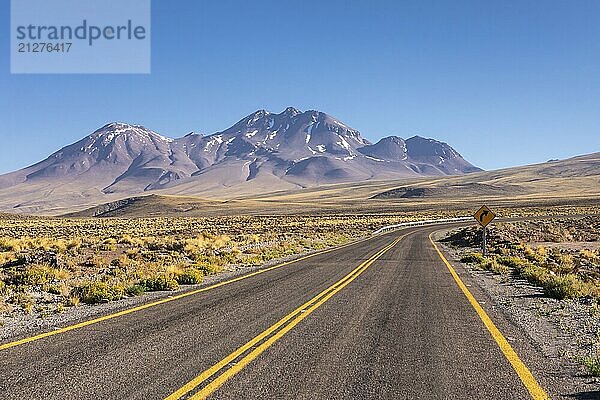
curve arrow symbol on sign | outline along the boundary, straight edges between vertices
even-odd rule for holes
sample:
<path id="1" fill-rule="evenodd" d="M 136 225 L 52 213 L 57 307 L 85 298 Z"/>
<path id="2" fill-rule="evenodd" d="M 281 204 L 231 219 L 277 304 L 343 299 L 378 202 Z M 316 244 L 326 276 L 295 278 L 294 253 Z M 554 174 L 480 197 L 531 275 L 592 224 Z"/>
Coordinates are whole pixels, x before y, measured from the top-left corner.
<path id="1" fill-rule="evenodd" d="M 480 222 L 483 223 L 484 221 L 484 219 L 489 213 L 490 212 L 486 210 L 482 212 L 479 218 Z"/>

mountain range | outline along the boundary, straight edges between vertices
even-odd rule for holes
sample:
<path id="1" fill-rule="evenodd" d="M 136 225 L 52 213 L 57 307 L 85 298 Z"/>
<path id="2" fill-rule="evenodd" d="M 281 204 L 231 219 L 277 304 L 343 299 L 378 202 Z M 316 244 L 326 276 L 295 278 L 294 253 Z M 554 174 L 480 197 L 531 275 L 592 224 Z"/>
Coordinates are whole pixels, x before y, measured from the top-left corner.
<path id="1" fill-rule="evenodd" d="M 209 135 L 192 133 L 177 139 L 168 138 L 142 126 L 116 122 L 109 123 L 80 140 L 59 150 L 40 162 L 20 170 L 0 176 L 0 211 L 31 212 L 86 206 L 145 192 L 194 195 L 216 198 L 310 187 L 326 184 L 427 176 L 458 175 L 482 170 L 468 162 L 448 144 L 417 136 L 405 140 L 397 136 L 386 137 L 373 144 L 362 137 L 361 133 L 323 112 L 312 110 L 303 112 L 289 106 L 281 114 L 259 110 L 247 116 L 226 130 Z"/>

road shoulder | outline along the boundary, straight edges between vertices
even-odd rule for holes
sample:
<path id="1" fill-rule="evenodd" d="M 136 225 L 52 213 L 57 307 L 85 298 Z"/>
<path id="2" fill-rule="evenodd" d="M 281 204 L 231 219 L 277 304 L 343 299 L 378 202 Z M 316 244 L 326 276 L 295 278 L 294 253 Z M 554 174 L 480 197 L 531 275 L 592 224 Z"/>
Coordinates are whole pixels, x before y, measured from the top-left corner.
<path id="1" fill-rule="evenodd" d="M 600 379 L 589 376 L 583 366 L 575 360 L 582 355 L 581 349 L 588 342 L 597 338 L 589 337 L 592 329 L 599 324 L 598 315 L 593 312 L 591 305 L 579 300 L 561 301 L 544 297 L 542 291 L 521 279 L 496 275 L 488 271 L 477 270 L 458 261 L 460 257 L 457 252 L 436 240 L 444 237 L 447 230 L 435 232 L 433 239 L 471 291 L 542 385 L 556 399 L 595 399 L 600 397 Z"/>

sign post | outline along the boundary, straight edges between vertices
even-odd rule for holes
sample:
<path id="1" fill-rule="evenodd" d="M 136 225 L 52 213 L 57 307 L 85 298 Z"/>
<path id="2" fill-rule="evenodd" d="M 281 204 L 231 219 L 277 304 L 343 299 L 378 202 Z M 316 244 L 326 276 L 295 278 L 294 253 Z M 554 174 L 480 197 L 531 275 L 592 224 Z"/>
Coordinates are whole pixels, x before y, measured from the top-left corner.
<path id="1" fill-rule="evenodd" d="M 487 257 L 487 247 L 486 243 L 487 237 L 486 239 L 487 233 L 487 227 L 483 227 L 482 240 L 482 253 L 483 257 Z"/>
<path id="2" fill-rule="evenodd" d="M 491 211 L 488 207 L 484 205 L 474 214 L 474 217 L 477 221 L 482 227 L 482 254 L 485 258 L 487 255 L 487 226 L 497 215 Z"/>

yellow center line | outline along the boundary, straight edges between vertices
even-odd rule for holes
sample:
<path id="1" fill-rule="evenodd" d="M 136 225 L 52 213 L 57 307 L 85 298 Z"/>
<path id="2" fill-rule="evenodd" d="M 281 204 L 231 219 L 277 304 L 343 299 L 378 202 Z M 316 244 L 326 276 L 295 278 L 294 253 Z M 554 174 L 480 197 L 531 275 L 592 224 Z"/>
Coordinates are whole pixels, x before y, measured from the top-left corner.
<path id="1" fill-rule="evenodd" d="M 533 375 L 524 363 L 519 357 L 507 340 L 493 322 L 469 290 L 433 240 L 431 233 L 428 238 L 433 245 L 439 256 L 449 270 L 455 281 L 466 297 L 505 356 L 534 400 L 550 400 L 547 394 L 544 390 L 537 382 Z"/>
<path id="2" fill-rule="evenodd" d="M 354 280 L 378 259 L 393 247 L 407 235 L 405 234 L 396 239 L 338 281 L 281 319 L 273 325 L 258 335 L 217 363 L 187 383 L 164 400 L 172 400 L 179 399 L 195 389 L 230 363 L 258 344 L 261 344 L 191 397 L 191 399 L 204 399 L 214 392 L 229 379 L 239 372 L 268 348 L 324 303 Z"/>
<path id="3" fill-rule="evenodd" d="M 367 238 L 317 252 L 289 261 L 266 268 L 229 280 L 225 281 L 203 288 L 194 290 L 139 306 L 134 307 L 93 319 L 54 330 L 4 344 L 0 344 L 0 351 L 63 333 L 122 316 L 143 310 L 177 300 L 204 292 L 233 283 L 270 271 L 304 260 L 336 250 L 342 249 L 365 241 L 372 238 Z"/>

